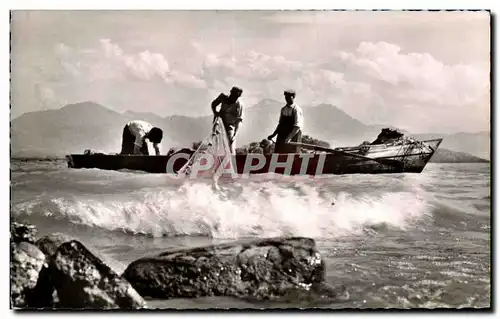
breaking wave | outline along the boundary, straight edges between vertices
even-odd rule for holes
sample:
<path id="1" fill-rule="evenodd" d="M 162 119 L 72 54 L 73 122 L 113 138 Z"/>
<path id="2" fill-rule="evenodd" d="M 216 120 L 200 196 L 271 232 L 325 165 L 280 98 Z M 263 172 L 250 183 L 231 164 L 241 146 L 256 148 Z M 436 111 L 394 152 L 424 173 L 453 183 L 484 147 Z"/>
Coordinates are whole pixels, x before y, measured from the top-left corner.
<path id="1" fill-rule="evenodd" d="M 13 204 L 12 211 L 16 217 L 43 219 L 98 228 L 111 231 L 122 231 L 132 234 L 142 234 L 156 237 L 165 236 L 204 236 L 223 239 L 262 236 L 306 236 L 316 238 L 326 238 L 362 234 L 380 226 L 399 229 L 413 227 L 432 216 L 432 206 L 423 191 L 412 186 L 400 187 L 403 182 L 390 179 L 400 191 L 370 187 L 371 191 L 357 191 L 348 189 L 349 180 L 340 178 L 294 181 L 260 177 L 221 183 L 216 187 L 209 181 L 195 181 L 173 182 L 164 186 L 154 185 L 121 191 L 117 189 L 112 193 L 95 183 L 93 187 L 102 188 L 102 193 L 97 190 L 76 193 L 53 192 Z"/>

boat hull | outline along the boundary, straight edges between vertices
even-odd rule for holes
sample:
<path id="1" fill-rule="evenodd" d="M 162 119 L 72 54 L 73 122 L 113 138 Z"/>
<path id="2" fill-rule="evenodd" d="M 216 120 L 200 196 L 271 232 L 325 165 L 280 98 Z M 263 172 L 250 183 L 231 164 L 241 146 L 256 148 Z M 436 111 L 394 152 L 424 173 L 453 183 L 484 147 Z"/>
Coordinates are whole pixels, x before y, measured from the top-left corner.
<path id="1" fill-rule="evenodd" d="M 260 154 L 245 154 L 232 156 L 233 166 L 238 174 L 257 174 L 272 173 L 288 175 L 315 175 L 369 174 L 404 173 L 421 173 L 441 142 L 441 139 L 421 142 L 423 146 L 404 149 L 400 146 L 382 145 L 369 146 L 368 150 L 362 147 L 348 148 L 337 148 L 342 152 L 325 153 L 277 154 L 264 155 Z M 172 156 L 162 155 L 158 156 L 152 155 L 117 155 L 95 154 L 90 155 L 78 154 L 67 155 L 68 168 L 93 168 L 109 170 L 138 170 L 153 173 L 175 173 L 184 165 L 191 154 L 183 153 L 177 153 Z M 386 160 L 398 161 L 399 165 L 387 164 Z"/>

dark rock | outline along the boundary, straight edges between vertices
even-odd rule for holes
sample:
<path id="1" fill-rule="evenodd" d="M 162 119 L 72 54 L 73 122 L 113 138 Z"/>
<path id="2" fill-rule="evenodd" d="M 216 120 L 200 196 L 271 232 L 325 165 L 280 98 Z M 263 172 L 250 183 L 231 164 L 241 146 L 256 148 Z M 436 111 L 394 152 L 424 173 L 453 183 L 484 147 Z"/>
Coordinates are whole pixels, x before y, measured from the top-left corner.
<path id="1" fill-rule="evenodd" d="M 249 241 L 245 241 L 197 248 L 168 251 L 155 257 L 143 258 L 133 262 L 128 266 L 123 275 L 141 295 L 157 298 L 167 298 L 213 296 L 225 296 L 246 297 L 251 296 L 258 299 L 269 299 L 273 296 L 281 296 L 294 289 L 308 289 L 312 284 L 324 281 L 324 264 L 315 245 L 315 240 L 307 238 L 272 238 Z"/>
<path id="2" fill-rule="evenodd" d="M 36 241 L 35 245 L 48 257 L 53 256 L 59 247 L 61 245 L 66 242 L 73 240 L 71 237 L 65 234 L 61 233 L 52 233 L 41 238 Z"/>
<path id="3" fill-rule="evenodd" d="M 26 298 L 26 308 L 53 308 L 57 305 L 59 300 L 55 289 L 53 283 L 51 275 L 51 270 L 46 263 L 44 264 L 38 275 L 38 280 L 35 287 L 27 293 Z"/>
<path id="4" fill-rule="evenodd" d="M 96 257 L 79 242 L 75 240 L 63 243 L 57 250 L 50 261 L 50 276 L 59 298 L 59 303 L 58 307 L 76 309 L 84 308 L 105 309 L 115 308 L 128 309 L 145 308 L 145 303 L 143 299 L 128 282 L 118 275 L 98 258 Z"/>
<path id="5" fill-rule="evenodd" d="M 40 272 L 37 284 L 28 297 L 28 303 L 29 307 L 42 308 L 52 308 L 57 306 L 59 302 L 59 298 L 55 288 L 51 270 L 46 264 Z M 52 256 L 55 254 L 60 245 L 71 240 L 72 238 L 65 234 L 61 233 L 54 233 L 44 236 L 37 240 L 35 244 L 45 255 L 47 260 L 50 261 Z"/>
<path id="6" fill-rule="evenodd" d="M 13 307 L 25 307 L 29 305 L 27 300 L 36 286 L 39 278 L 39 274 L 46 260 L 45 255 L 35 246 L 27 242 L 11 243 L 11 261 L 10 265 L 11 275 L 11 301 Z"/>
<path id="7" fill-rule="evenodd" d="M 33 244 L 34 244 L 36 239 L 36 235 L 38 231 L 36 227 L 32 225 L 24 224 L 16 222 L 11 223 L 11 242 L 27 242 Z"/>

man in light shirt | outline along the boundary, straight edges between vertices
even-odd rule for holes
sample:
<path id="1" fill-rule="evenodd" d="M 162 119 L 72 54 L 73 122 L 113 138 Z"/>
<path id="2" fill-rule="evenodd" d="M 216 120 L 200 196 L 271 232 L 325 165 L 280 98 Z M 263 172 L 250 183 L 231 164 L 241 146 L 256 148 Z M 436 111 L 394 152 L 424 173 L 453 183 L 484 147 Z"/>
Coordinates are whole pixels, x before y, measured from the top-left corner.
<path id="1" fill-rule="evenodd" d="M 294 102 L 296 94 L 294 90 L 288 90 L 283 93 L 287 104 L 281 109 L 279 121 L 278 125 L 273 133 L 267 137 L 269 140 L 277 136 L 274 153 L 300 153 L 300 146 L 287 144 L 291 141 L 299 143 L 301 142 L 303 122 L 303 113 L 301 108 L 296 104 Z"/>
<path id="2" fill-rule="evenodd" d="M 243 90 L 236 86 L 231 89 L 229 96 L 223 93 L 220 94 L 211 104 L 212 109 L 214 116 L 218 116 L 222 118 L 229 142 L 229 146 L 231 150 L 231 154 L 235 154 L 235 141 L 240 125 L 242 121 L 243 113 L 243 107 L 239 100 L 242 94 Z M 216 108 L 219 104 L 221 105 L 220 110 L 216 112 Z"/>
<path id="3" fill-rule="evenodd" d="M 138 155 L 149 155 L 148 146 L 146 142 L 146 139 L 153 143 L 156 155 L 160 155 L 159 146 L 163 136 L 163 131 L 159 128 L 155 127 L 149 123 L 141 120 L 134 120 L 127 123 L 123 130 L 121 155 L 129 155 L 133 154 Z"/>

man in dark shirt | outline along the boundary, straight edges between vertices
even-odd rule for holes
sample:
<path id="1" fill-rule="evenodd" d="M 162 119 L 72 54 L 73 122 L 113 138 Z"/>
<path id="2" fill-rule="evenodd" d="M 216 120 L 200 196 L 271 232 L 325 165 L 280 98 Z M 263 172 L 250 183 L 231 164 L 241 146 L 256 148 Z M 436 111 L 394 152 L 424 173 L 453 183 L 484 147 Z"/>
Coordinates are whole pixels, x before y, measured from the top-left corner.
<path id="1" fill-rule="evenodd" d="M 235 154 L 235 141 L 242 119 L 243 111 L 243 107 L 239 100 L 242 94 L 243 90 L 236 86 L 231 89 L 229 96 L 223 93 L 222 93 L 211 103 L 212 110 L 215 116 L 219 116 L 222 120 L 228 137 L 231 154 Z M 217 105 L 221 105 L 220 110 L 216 111 Z"/>

